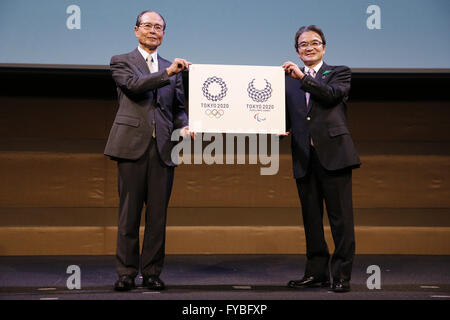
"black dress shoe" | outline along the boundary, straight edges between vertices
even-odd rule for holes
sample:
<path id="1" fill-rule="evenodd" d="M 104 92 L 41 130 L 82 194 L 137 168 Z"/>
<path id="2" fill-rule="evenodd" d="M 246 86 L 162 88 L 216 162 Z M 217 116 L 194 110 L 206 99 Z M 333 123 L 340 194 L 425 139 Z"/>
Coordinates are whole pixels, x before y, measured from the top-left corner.
<path id="1" fill-rule="evenodd" d="M 163 290 L 165 289 L 165 285 L 163 281 L 157 276 L 152 276 L 148 277 L 143 277 L 143 286 L 149 289 L 154 290 Z"/>
<path id="2" fill-rule="evenodd" d="M 115 282 L 114 286 L 114 290 L 119 291 L 128 291 L 136 287 L 135 286 L 134 278 L 124 275 L 125 276 L 120 276 L 118 280 Z"/>
<path id="3" fill-rule="evenodd" d="M 304 276 L 302 279 L 298 280 L 292 280 L 288 282 L 288 287 L 293 288 L 302 288 L 321 287 L 330 287 L 330 282 L 328 278 L 324 277 L 321 278 L 313 276 Z"/>
<path id="4" fill-rule="evenodd" d="M 341 280 L 335 281 L 333 282 L 332 289 L 333 291 L 338 293 L 349 292 L 350 290 L 350 286 L 349 281 L 344 280 L 340 279 Z"/>

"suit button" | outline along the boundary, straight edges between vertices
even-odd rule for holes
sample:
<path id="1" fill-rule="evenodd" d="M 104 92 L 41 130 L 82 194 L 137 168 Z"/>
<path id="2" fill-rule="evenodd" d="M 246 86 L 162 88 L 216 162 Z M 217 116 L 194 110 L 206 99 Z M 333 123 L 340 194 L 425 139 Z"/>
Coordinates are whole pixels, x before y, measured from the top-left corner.
<path id="1" fill-rule="evenodd" d="M 312 119 L 309 117 L 305 118 L 309 121 Z"/>

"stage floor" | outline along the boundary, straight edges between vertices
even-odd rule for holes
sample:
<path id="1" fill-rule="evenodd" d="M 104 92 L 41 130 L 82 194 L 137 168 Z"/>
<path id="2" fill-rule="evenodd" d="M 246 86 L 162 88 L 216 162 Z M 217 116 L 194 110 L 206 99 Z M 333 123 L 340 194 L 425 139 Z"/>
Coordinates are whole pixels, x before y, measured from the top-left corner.
<path id="1" fill-rule="evenodd" d="M 168 288 L 161 292 L 154 292 L 141 287 L 141 277 L 136 278 L 137 289 L 123 293 L 113 291 L 113 284 L 116 280 L 114 256 L 8 256 L 0 257 L 0 300 L 169 300 L 450 300 L 450 255 L 359 255 L 355 256 L 351 286 L 351 292 L 339 294 L 324 288 L 304 289 L 288 289 L 285 284 L 290 280 L 302 278 L 305 260 L 304 255 L 167 255 L 163 272 L 161 277 Z M 368 289 L 367 282 L 373 283 L 373 271 L 368 273 L 368 267 L 373 265 L 380 266 L 380 289 Z M 79 266 L 81 289 L 68 289 L 67 282 L 76 284 L 73 272 L 67 273 L 67 268 L 72 265 Z"/>

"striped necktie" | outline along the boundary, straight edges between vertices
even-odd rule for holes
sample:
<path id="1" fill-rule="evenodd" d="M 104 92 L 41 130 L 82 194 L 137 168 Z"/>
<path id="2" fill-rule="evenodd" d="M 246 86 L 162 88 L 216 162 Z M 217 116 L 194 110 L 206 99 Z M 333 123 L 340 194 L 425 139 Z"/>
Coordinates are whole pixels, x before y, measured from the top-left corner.
<path id="1" fill-rule="evenodd" d="M 306 106 L 308 110 L 309 108 L 310 92 L 305 92 L 306 101 Z M 314 78 L 315 78 L 315 70 L 313 69 L 309 69 L 307 72 L 307 74 Z M 311 146 L 315 146 L 314 145 L 311 135 L 310 137 L 310 142 Z"/>
<path id="2" fill-rule="evenodd" d="M 307 109 L 309 106 L 310 94 L 309 92 L 305 92 L 306 102 Z M 314 78 L 315 76 L 315 70 L 313 69 L 308 69 L 307 74 Z"/>

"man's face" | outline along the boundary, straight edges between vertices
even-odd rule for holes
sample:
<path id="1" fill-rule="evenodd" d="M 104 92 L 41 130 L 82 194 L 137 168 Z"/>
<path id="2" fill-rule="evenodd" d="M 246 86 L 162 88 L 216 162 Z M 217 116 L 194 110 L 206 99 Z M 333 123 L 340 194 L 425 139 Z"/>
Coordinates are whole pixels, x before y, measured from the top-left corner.
<path id="1" fill-rule="evenodd" d="M 148 12 L 141 17 L 140 26 L 135 26 L 134 28 L 136 37 L 137 37 L 140 44 L 143 47 L 153 51 L 157 49 L 157 47 L 161 45 L 164 35 L 164 22 L 160 16 L 156 13 L 152 12 Z"/>
<path id="2" fill-rule="evenodd" d="M 314 66 L 318 64 L 322 60 L 325 53 L 325 47 L 322 43 L 322 39 L 321 39 L 320 35 L 313 31 L 307 31 L 302 33 L 298 39 L 297 44 L 298 42 L 298 48 L 297 53 L 300 58 L 306 66 Z"/>

